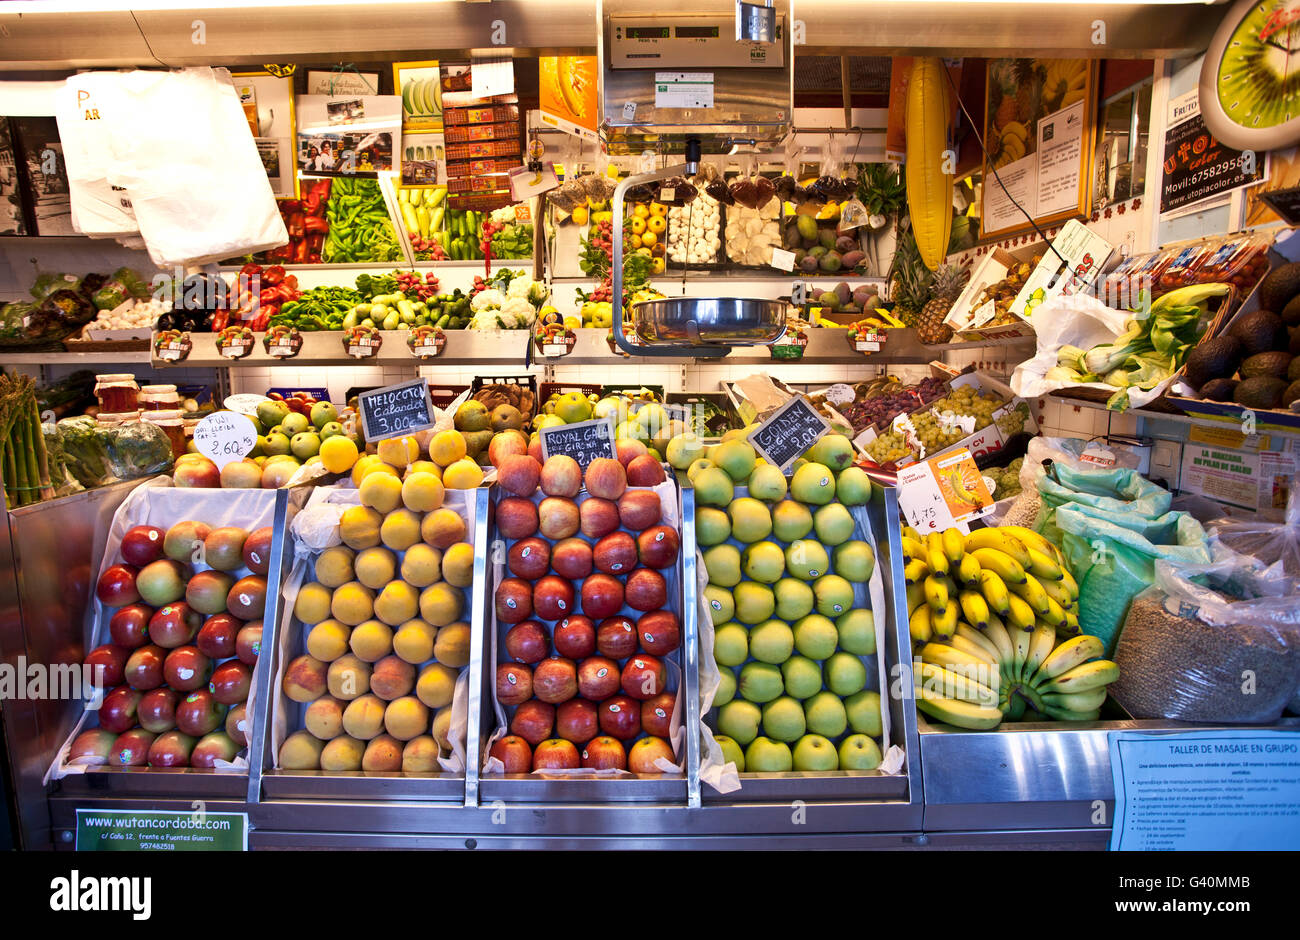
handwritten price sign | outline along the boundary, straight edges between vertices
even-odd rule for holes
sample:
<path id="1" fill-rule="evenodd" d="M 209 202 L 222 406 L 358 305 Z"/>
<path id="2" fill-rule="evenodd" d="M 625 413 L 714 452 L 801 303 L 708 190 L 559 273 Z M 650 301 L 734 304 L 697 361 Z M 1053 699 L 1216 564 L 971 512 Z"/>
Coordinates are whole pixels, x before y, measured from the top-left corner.
<path id="1" fill-rule="evenodd" d="M 223 411 L 214 413 L 199 421 L 195 428 L 193 439 L 197 450 L 221 468 L 228 463 L 242 459 L 253 449 L 257 439 L 255 427 L 247 416 L 233 412 Z"/>

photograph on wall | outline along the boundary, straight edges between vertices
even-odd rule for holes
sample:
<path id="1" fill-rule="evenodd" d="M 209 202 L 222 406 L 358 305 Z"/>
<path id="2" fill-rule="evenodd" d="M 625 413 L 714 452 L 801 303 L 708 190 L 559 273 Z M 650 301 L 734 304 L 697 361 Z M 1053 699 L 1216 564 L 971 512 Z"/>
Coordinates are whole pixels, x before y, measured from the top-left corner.
<path id="1" fill-rule="evenodd" d="M 70 235 L 77 234 L 72 222 L 70 191 L 55 117 L 19 117 L 10 119 L 17 150 L 19 170 L 31 209 L 35 235 Z"/>
<path id="2" fill-rule="evenodd" d="M 351 96 L 344 98 L 310 95 L 297 98 L 298 129 L 295 159 L 299 175 L 303 177 L 355 176 L 374 179 L 378 173 L 397 169 L 398 148 L 401 144 L 401 98 L 389 95 Z"/>
<path id="3" fill-rule="evenodd" d="M 403 129 L 408 132 L 430 132 L 443 130 L 441 71 L 437 60 L 415 62 L 395 62 L 393 67 L 394 93 L 402 98 L 402 112 L 401 117 Z"/>
<path id="4" fill-rule="evenodd" d="M 444 138 L 442 133 L 407 133 L 402 137 L 401 177 L 403 185 L 430 185 L 446 181 Z"/>

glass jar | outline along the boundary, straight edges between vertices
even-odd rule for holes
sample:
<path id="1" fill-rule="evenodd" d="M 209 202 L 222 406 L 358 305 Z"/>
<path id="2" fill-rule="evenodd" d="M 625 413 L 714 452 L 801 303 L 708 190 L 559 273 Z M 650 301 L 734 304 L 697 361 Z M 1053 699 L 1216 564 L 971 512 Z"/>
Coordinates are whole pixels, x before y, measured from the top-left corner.
<path id="1" fill-rule="evenodd" d="M 173 458 L 178 458 L 186 452 L 187 446 L 185 433 L 183 413 L 179 410 L 148 410 L 141 415 L 144 422 L 158 426 L 168 437 L 171 447 Z"/>
<path id="2" fill-rule="evenodd" d="M 100 411 L 104 413 L 117 414 L 135 411 L 138 407 L 140 389 L 133 374 L 101 374 L 96 376 L 95 394 L 99 403 Z"/>
<path id="3" fill-rule="evenodd" d="M 180 402 L 176 385 L 147 385 L 140 388 L 140 406 L 146 411 L 180 410 Z"/>
<path id="4" fill-rule="evenodd" d="M 96 417 L 97 426 L 108 428 L 131 424 L 140 421 L 140 412 L 136 411 L 120 412 L 121 413 L 100 412 Z"/>

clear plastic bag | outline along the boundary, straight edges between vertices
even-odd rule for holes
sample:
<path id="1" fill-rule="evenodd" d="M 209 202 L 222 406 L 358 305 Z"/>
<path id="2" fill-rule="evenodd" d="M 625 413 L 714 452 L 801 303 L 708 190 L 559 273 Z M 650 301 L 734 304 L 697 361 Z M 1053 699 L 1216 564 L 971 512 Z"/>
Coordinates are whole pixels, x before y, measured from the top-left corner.
<path id="1" fill-rule="evenodd" d="M 113 428 L 109 431 L 107 451 L 110 469 L 117 478 L 126 480 L 160 473 L 172 467 L 173 459 L 170 440 L 160 427 L 149 422 L 139 421 Z"/>
<path id="2" fill-rule="evenodd" d="M 1252 565 L 1250 560 L 1220 547 L 1212 564 L 1190 566 L 1161 560 L 1154 564 L 1154 583 L 1134 599 L 1114 654 L 1121 676 L 1109 691 L 1134 718 L 1216 722 L 1268 723 L 1277 719 L 1300 687 L 1300 585 L 1275 569 Z"/>
<path id="3" fill-rule="evenodd" d="M 1282 522 L 1259 522 L 1225 518 L 1217 519 L 1209 523 L 1210 533 L 1223 544 L 1237 552 L 1254 557 L 1266 565 L 1279 566 L 1279 572 L 1294 578 L 1300 578 L 1300 485 L 1292 485 L 1289 492 L 1285 517 Z"/>

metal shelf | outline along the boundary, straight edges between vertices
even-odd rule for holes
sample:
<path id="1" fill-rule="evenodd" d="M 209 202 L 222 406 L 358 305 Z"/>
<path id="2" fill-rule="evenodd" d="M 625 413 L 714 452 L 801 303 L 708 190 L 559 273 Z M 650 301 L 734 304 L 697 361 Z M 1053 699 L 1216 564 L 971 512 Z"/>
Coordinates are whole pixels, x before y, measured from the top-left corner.
<path id="1" fill-rule="evenodd" d="M 149 364 L 151 353 L 147 350 L 120 352 L 74 352 L 58 351 L 23 353 L 0 352 L 0 364 L 11 365 L 31 364 L 36 365 L 68 365 L 89 364 L 132 363 Z"/>

